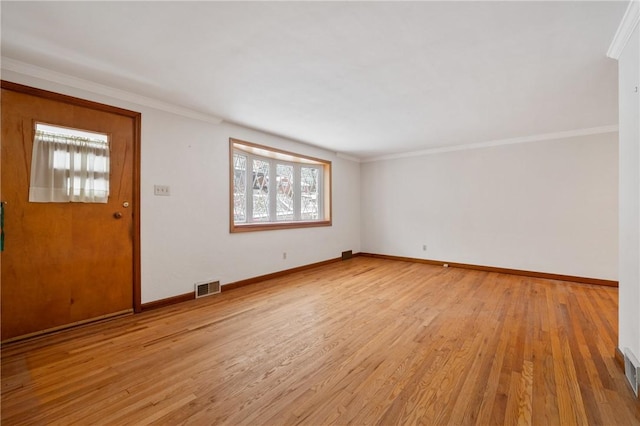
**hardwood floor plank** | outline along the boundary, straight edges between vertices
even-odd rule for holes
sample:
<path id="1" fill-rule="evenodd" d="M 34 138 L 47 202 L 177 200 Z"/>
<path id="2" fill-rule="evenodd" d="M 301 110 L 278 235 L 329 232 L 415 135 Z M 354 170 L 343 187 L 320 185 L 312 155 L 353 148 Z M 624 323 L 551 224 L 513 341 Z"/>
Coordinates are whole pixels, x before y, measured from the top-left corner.
<path id="1" fill-rule="evenodd" d="M 363 257 L 357 257 L 202 298 L 3 346 L 1 356 L 2 383 L 1 422 L 8 425 L 53 424 L 158 424 L 292 425 L 361 424 L 439 424 L 462 425 L 514 424 L 611 424 L 640 425 L 640 408 L 613 356 L 617 340 L 617 289 L 495 273 Z"/>
<path id="2" fill-rule="evenodd" d="M 560 420 L 560 414 L 558 410 L 555 373 L 555 362 L 550 341 L 550 334 L 554 332 L 549 326 L 550 321 L 546 298 L 547 290 L 540 286 L 536 286 L 533 308 L 537 314 L 535 323 L 536 338 L 532 347 L 534 366 L 533 372 L 534 388 L 532 411 L 533 415 L 533 424 L 558 424 Z"/>

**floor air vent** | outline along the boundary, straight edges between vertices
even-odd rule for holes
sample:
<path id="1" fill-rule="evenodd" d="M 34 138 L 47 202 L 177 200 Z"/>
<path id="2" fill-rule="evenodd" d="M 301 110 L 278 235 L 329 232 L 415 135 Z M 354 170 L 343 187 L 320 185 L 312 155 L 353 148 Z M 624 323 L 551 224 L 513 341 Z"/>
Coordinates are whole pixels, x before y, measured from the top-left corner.
<path id="1" fill-rule="evenodd" d="M 342 260 L 344 260 L 351 259 L 353 256 L 352 250 L 350 250 L 342 252 Z"/>
<path id="2" fill-rule="evenodd" d="M 221 289 L 220 282 L 218 281 L 211 281 L 213 282 L 208 282 L 195 284 L 195 297 L 198 298 L 215 294 L 220 293 Z"/>
<path id="3" fill-rule="evenodd" d="M 624 354 L 625 368 L 625 375 L 633 390 L 636 396 L 638 396 L 638 382 L 640 374 L 640 364 L 633 354 L 629 348 L 625 348 Z"/>

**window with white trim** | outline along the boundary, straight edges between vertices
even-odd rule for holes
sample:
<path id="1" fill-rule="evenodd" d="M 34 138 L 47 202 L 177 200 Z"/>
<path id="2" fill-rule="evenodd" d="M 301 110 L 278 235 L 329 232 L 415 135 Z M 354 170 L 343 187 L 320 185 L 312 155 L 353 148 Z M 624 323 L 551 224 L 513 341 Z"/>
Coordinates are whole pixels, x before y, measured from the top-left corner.
<path id="1" fill-rule="evenodd" d="M 331 226 L 331 163 L 326 161 L 234 139 L 230 139 L 230 231 L 235 232 L 315 226 Z"/>

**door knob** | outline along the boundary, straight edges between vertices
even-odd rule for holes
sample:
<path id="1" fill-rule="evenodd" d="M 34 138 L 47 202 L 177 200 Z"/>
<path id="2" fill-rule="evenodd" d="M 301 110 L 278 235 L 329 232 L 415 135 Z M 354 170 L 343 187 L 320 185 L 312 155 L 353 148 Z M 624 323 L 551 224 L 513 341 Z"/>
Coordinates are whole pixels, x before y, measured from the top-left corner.
<path id="1" fill-rule="evenodd" d="M 117 219 L 121 219 L 123 216 L 121 212 L 115 212 L 113 215 L 114 218 Z"/>

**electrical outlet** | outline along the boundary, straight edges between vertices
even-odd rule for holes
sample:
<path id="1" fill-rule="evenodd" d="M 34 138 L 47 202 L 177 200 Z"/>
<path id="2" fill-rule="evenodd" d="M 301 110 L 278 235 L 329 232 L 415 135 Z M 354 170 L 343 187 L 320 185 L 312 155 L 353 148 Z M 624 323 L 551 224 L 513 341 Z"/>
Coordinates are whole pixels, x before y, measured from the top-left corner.
<path id="1" fill-rule="evenodd" d="M 422 250 L 425 251 L 427 251 L 427 245 L 426 244 L 422 246 Z"/>
<path id="2" fill-rule="evenodd" d="M 167 185 L 154 185 L 154 195 L 159 196 L 170 196 L 170 187 Z"/>
<path id="3" fill-rule="evenodd" d="M 288 253 L 284 252 L 282 254 L 282 259 L 285 260 L 287 259 L 287 254 Z"/>

